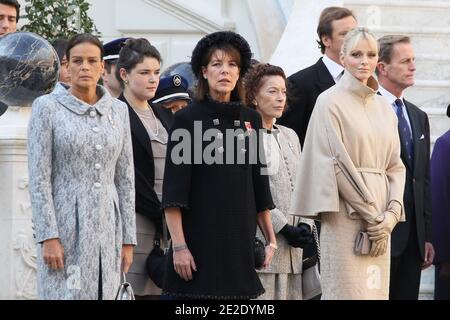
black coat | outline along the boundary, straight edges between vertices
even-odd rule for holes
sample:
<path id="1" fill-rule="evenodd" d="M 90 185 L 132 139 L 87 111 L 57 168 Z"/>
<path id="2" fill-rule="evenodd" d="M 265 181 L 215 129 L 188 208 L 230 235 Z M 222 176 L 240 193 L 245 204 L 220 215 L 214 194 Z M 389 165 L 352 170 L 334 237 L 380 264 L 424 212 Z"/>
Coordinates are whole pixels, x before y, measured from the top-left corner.
<path id="1" fill-rule="evenodd" d="M 432 237 L 431 230 L 432 226 L 431 215 L 430 172 L 430 131 L 429 122 L 427 114 L 408 101 L 404 100 L 407 112 L 410 120 L 414 144 L 414 155 L 413 168 L 411 168 L 406 160 L 406 151 L 403 141 L 401 144 L 401 157 L 406 168 L 406 180 L 404 196 L 404 208 L 406 216 L 406 222 L 399 223 L 394 229 L 392 233 L 391 247 L 392 247 L 391 255 L 395 257 L 401 255 L 405 249 L 412 232 L 416 232 L 418 242 L 417 244 L 422 260 L 425 256 L 425 242 L 432 242 Z"/>
<path id="2" fill-rule="evenodd" d="M 276 122 L 293 129 L 297 134 L 300 140 L 301 146 L 303 146 L 307 128 L 312 112 L 318 96 L 324 91 L 333 86 L 335 82 L 332 76 L 323 62 L 321 57 L 315 64 L 292 75 L 288 79 L 288 109 L 278 121 Z"/>
<path id="3" fill-rule="evenodd" d="M 185 159 L 187 163 L 175 163 L 171 157 L 167 157 L 163 189 L 163 207 L 179 207 L 182 212 L 182 224 L 187 245 L 192 254 L 198 270 L 191 281 L 183 281 L 173 269 L 173 253 L 169 252 L 163 288 L 163 292 L 173 296 L 197 298 L 225 298 L 243 299 L 254 298 L 265 292 L 255 271 L 254 244 L 258 212 L 274 208 L 270 192 L 269 183 L 267 175 L 261 175 L 262 162 L 249 163 L 248 156 L 251 152 L 249 146 L 249 137 L 245 135 L 241 136 L 245 145 L 237 146 L 236 141 L 233 149 L 229 148 L 226 130 L 240 128 L 244 133 L 250 125 L 256 130 L 263 127 L 261 118 L 257 112 L 238 103 L 220 103 L 211 101 L 195 102 L 176 113 L 168 146 L 167 153 L 181 154 L 179 140 L 185 142 L 185 137 L 172 142 L 179 132 L 189 132 L 187 147 L 192 148 Z M 223 153 L 224 163 L 231 151 L 235 155 L 246 148 L 246 160 L 239 164 L 215 163 L 207 164 L 201 154 Z M 201 138 L 206 130 L 213 135 L 212 140 L 219 143 L 215 148 L 209 149 L 211 142 Z M 257 137 L 255 130 L 252 136 Z"/>
<path id="4" fill-rule="evenodd" d="M 147 217 L 153 221 L 158 231 L 162 232 L 162 213 L 161 204 L 154 189 L 154 161 L 150 138 L 142 122 L 136 113 L 122 94 L 117 98 L 128 105 L 131 130 L 135 176 L 135 191 L 136 199 L 135 204 L 137 212 Z M 157 105 L 150 104 L 156 116 L 161 122 L 166 130 L 169 131 L 172 119 L 172 114 L 169 110 Z"/>

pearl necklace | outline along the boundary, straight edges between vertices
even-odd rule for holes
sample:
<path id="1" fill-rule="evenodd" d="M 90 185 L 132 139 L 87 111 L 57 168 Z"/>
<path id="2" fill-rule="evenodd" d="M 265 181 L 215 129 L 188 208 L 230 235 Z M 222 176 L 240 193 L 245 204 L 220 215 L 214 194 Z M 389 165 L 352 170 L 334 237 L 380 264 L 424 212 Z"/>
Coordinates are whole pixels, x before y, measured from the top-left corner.
<path id="1" fill-rule="evenodd" d="M 158 121 L 154 112 L 150 105 L 147 102 L 147 105 L 150 110 L 154 120 L 154 122 L 156 126 L 156 132 L 153 132 L 153 130 L 151 127 L 150 129 L 154 134 L 156 138 L 158 136 L 159 132 L 159 128 Z"/>

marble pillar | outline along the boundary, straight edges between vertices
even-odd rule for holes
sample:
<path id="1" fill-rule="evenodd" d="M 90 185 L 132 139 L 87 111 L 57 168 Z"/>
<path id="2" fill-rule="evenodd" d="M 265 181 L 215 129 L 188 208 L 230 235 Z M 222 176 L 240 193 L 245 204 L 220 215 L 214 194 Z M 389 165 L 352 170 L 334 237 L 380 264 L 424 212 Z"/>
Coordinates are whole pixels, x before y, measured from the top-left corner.
<path id="1" fill-rule="evenodd" d="M 0 299 L 37 299 L 36 284 L 36 248 L 33 237 L 32 220 L 32 215 L 28 189 L 27 154 L 27 127 L 31 111 L 30 107 L 10 107 L 0 118 L 0 254 L 1 258 L 0 267 Z"/>
<path id="2" fill-rule="evenodd" d="M 330 6 L 342 6 L 343 0 L 308 0 L 304 1 L 300 0 L 295 0 L 292 8 L 292 12 L 290 16 L 283 34 L 275 51 L 270 59 L 270 63 L 282 67 L 288 76 L 315 63 L 321 55 L 320 50 L 316 41 L 318 38 L 316 30 L 320 14 L 323 9 Z"/>
<path id="3" fill-rule="evenodd" d="M 0 117 L 0 299 L 36 299 L 36 247 L 33 234 L 32 215 L 28 186 L 27 143 L 27 129 L 31 111 L 31 103 L 38 97 L 52 92 L 59 77 L 60 64 L 56 52 L 48 41 L 36 34 L 28 32 L 14 32 L 0 37 L 0 102 L 10 106 Z"/>

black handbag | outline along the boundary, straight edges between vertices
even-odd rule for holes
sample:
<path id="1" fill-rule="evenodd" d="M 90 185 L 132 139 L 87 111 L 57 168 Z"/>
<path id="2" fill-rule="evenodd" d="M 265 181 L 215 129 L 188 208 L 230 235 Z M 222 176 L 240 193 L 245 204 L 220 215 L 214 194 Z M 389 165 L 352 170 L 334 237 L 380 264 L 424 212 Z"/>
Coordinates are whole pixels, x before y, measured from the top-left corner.
<path id="1" fill-rule="evenodd" d="M 265 246 L 264 244 L 259 238 L 255 237 L 254 250 L 255 269 L 258 269 L 262 268 L 265 258 Z"/>
<path id="2" fill-rule="evenodd" d="M 146 270 L 149 277 L 155 284 L 158 287 L 162 289 L 163 285 L 163 280 L 166 268 L 168 257 L 169 248 L 168 243 L 168 236 L 167 227 L 163 215 L 162 220 L 162 238 L 160 232 L 156 231 L 153 243 L 153 248 L 149 254 L 146 260 Z M 163 239 L 165 248 L 164 251 L 161 247 L 161 238 Z"/>
<path id="3" fill-rule="evenodd" d="M 162 288 L 163 283 L 163 279 L 166 268 L 167 259 L 167 255 L 168 249 L 164 250 L 160 248 L 161 238 L 157 232 L 154 239 L 154 247 L 147 257 L 146 262 L 146 267 L 147 273 L 150 279 L 154 282 L 157 287 Z"/>

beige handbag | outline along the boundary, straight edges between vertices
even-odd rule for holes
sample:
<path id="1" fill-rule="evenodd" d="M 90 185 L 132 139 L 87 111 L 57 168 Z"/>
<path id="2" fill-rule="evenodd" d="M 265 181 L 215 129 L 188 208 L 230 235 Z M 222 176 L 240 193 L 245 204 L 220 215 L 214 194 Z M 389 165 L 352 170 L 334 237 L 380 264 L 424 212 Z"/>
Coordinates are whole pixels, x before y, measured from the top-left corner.
<path id="1" fill-rule="evenodd" d="M 355 255 L 366 255 L 370 254 L 371 248 L 371 242 L 369 238 L 369 236 L 367 232 L 360 231 L 357 235 L 355 241 L 354 251 Z"/>
<path id="2" fill-rule="evenodd" d="M 318 235 L 317 230 L 315 224 L 313 224 L 312 229 L 314 237 L 317 250 L 317 257 L 310 257 L 303 260 L 303 265 L 304 267 L 302 275 L 302 296 L 303 300 L 308 300 L 312 299 L 316 297 L 322 293 L 321 286 L 321 281 L 319 269 L 320 253 L 320 247 Z M 315 259 L 316 263 L 312 264 L 312 265 L 307 262 Z"/>

